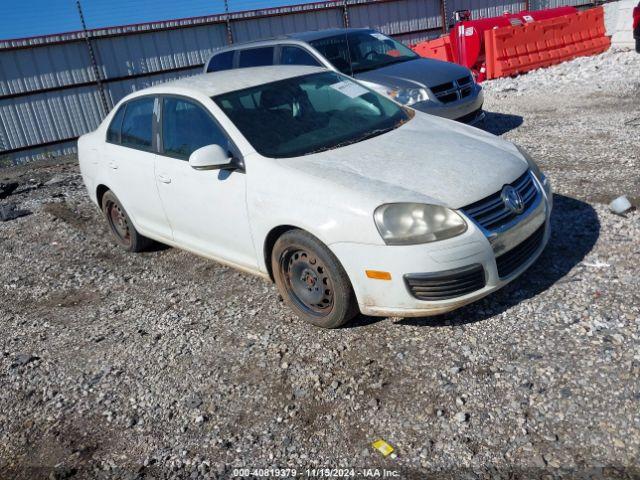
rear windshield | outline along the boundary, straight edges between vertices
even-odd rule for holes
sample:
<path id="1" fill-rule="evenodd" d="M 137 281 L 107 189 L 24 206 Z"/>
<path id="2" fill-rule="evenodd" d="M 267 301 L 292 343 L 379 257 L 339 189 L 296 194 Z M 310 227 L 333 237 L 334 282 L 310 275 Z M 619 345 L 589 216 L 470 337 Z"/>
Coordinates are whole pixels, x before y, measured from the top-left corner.
<path id="1" fill-rule="evenodd" d="M 410 113 L 391 100 L 365 88 L 347 77 L 334 72 L 324 72 L 270 83 L 217 96 L 212 98 L 257 151 L 264 156 L 275 158 L 300 156 L 352 144 L 397 128 L 410 118 Z"/>

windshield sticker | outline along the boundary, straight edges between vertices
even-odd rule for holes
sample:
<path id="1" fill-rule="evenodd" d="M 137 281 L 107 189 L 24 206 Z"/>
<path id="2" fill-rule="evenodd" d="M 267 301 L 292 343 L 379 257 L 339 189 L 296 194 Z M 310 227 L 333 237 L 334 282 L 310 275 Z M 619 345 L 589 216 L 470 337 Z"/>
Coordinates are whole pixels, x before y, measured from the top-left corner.
<path id="1" fill-rule="evenodd" d="M 371 33 L 370 35 L 375 38 L 382 41 L 388 40 L 388 37 L 380 33 L 374 32 L 375 33 Z"/>
<path id="2" fill-rule="evenodd" d="M 355 83 L 350 81 L 345 80 L 334 84 L 331 84 L 330 87 L 351 98 L 356 98 L 365 94 L 369 92 L 368 90 L 361 86 Z"/>

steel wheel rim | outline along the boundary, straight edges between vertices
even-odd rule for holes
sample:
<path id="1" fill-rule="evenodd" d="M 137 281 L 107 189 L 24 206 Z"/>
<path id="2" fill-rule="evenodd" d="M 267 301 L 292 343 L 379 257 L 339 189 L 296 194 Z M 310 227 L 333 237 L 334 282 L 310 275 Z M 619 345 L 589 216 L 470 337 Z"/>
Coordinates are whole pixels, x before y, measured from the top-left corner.
<path id="1" fill-rule="evenodd" d="M 298 307 L 306 313 L 316 316 L 326 316 L 332 311 L 334 303 L 334 291 L 332 281 L 327 268 L 315 254 L 303 249 L 288 249 L 282 253 L 280 260 L 280 267 L 287 291 L 290 297 Z"/>
<path id="2" fill-rule="evenodd" d="M 113 232 L 119 241 L 124 245 L 129 246 L 131 243 L 131 236 L 128 223 L 126 217 L 126 215 L 122 209 L 116 202 L 108 201 L 106 205 L 106 212 L 109 223 Z"/>

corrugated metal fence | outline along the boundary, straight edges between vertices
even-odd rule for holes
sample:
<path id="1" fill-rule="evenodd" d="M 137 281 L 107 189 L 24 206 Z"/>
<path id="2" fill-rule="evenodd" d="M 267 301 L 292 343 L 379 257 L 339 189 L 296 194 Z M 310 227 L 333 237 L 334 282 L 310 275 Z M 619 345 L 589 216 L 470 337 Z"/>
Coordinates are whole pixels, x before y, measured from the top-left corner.
<path id="1" fill-rule="evenodd" d="M 17 164 L 46 155 L 58 155 L 74 152 L 77 137 L 96 128 L 111 108 L 126 94 L 153 84 L 200 72 L 203 64 L 213 51 L 230 43 L 267 38 L 290 32 L 349 26 L 374 28 L 410 44 L 439 35 L 455 10 L 470 9 L 474 18 L 498 15 L 507 10 L 518 11 L 526 8 L 539 9 L 553 6 L 583 3 L 588 0 L 453 0 L 333 0 L 316 3 L 152 23 L 99 29 L 0 42 L 0 157 Z"/>

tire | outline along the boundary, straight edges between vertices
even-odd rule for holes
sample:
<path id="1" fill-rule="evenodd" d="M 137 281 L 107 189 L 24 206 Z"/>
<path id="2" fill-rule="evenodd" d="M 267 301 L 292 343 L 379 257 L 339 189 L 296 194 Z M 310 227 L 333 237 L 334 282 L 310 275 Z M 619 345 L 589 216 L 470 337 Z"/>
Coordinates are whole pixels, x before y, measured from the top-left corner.
<path id="1" fill-rule="evenodd" d="M 351 284 L 345 271 L 333 253 L 316 238 L 308 233 L 298 229 L 285 232 L 276 242 L 273 249 L 271 259 L 272 270 L 277 287 L 282 297 L 289 307 L 304 321 L 323 328 L 337 328 L 349 322 L 358 312 L 358 305 Z"/>
<path id="2" fill-rule="evenodd" d="M 140 252 L 145 250 L 152 244 L 152 240 L 145 237 L 138 233 L 121 203 L 111 191 L 107 191 L 103 196 L 102 201 L 102 210 L 112 233 L 114 239 L 119 246 L 130 252 Z"/>

